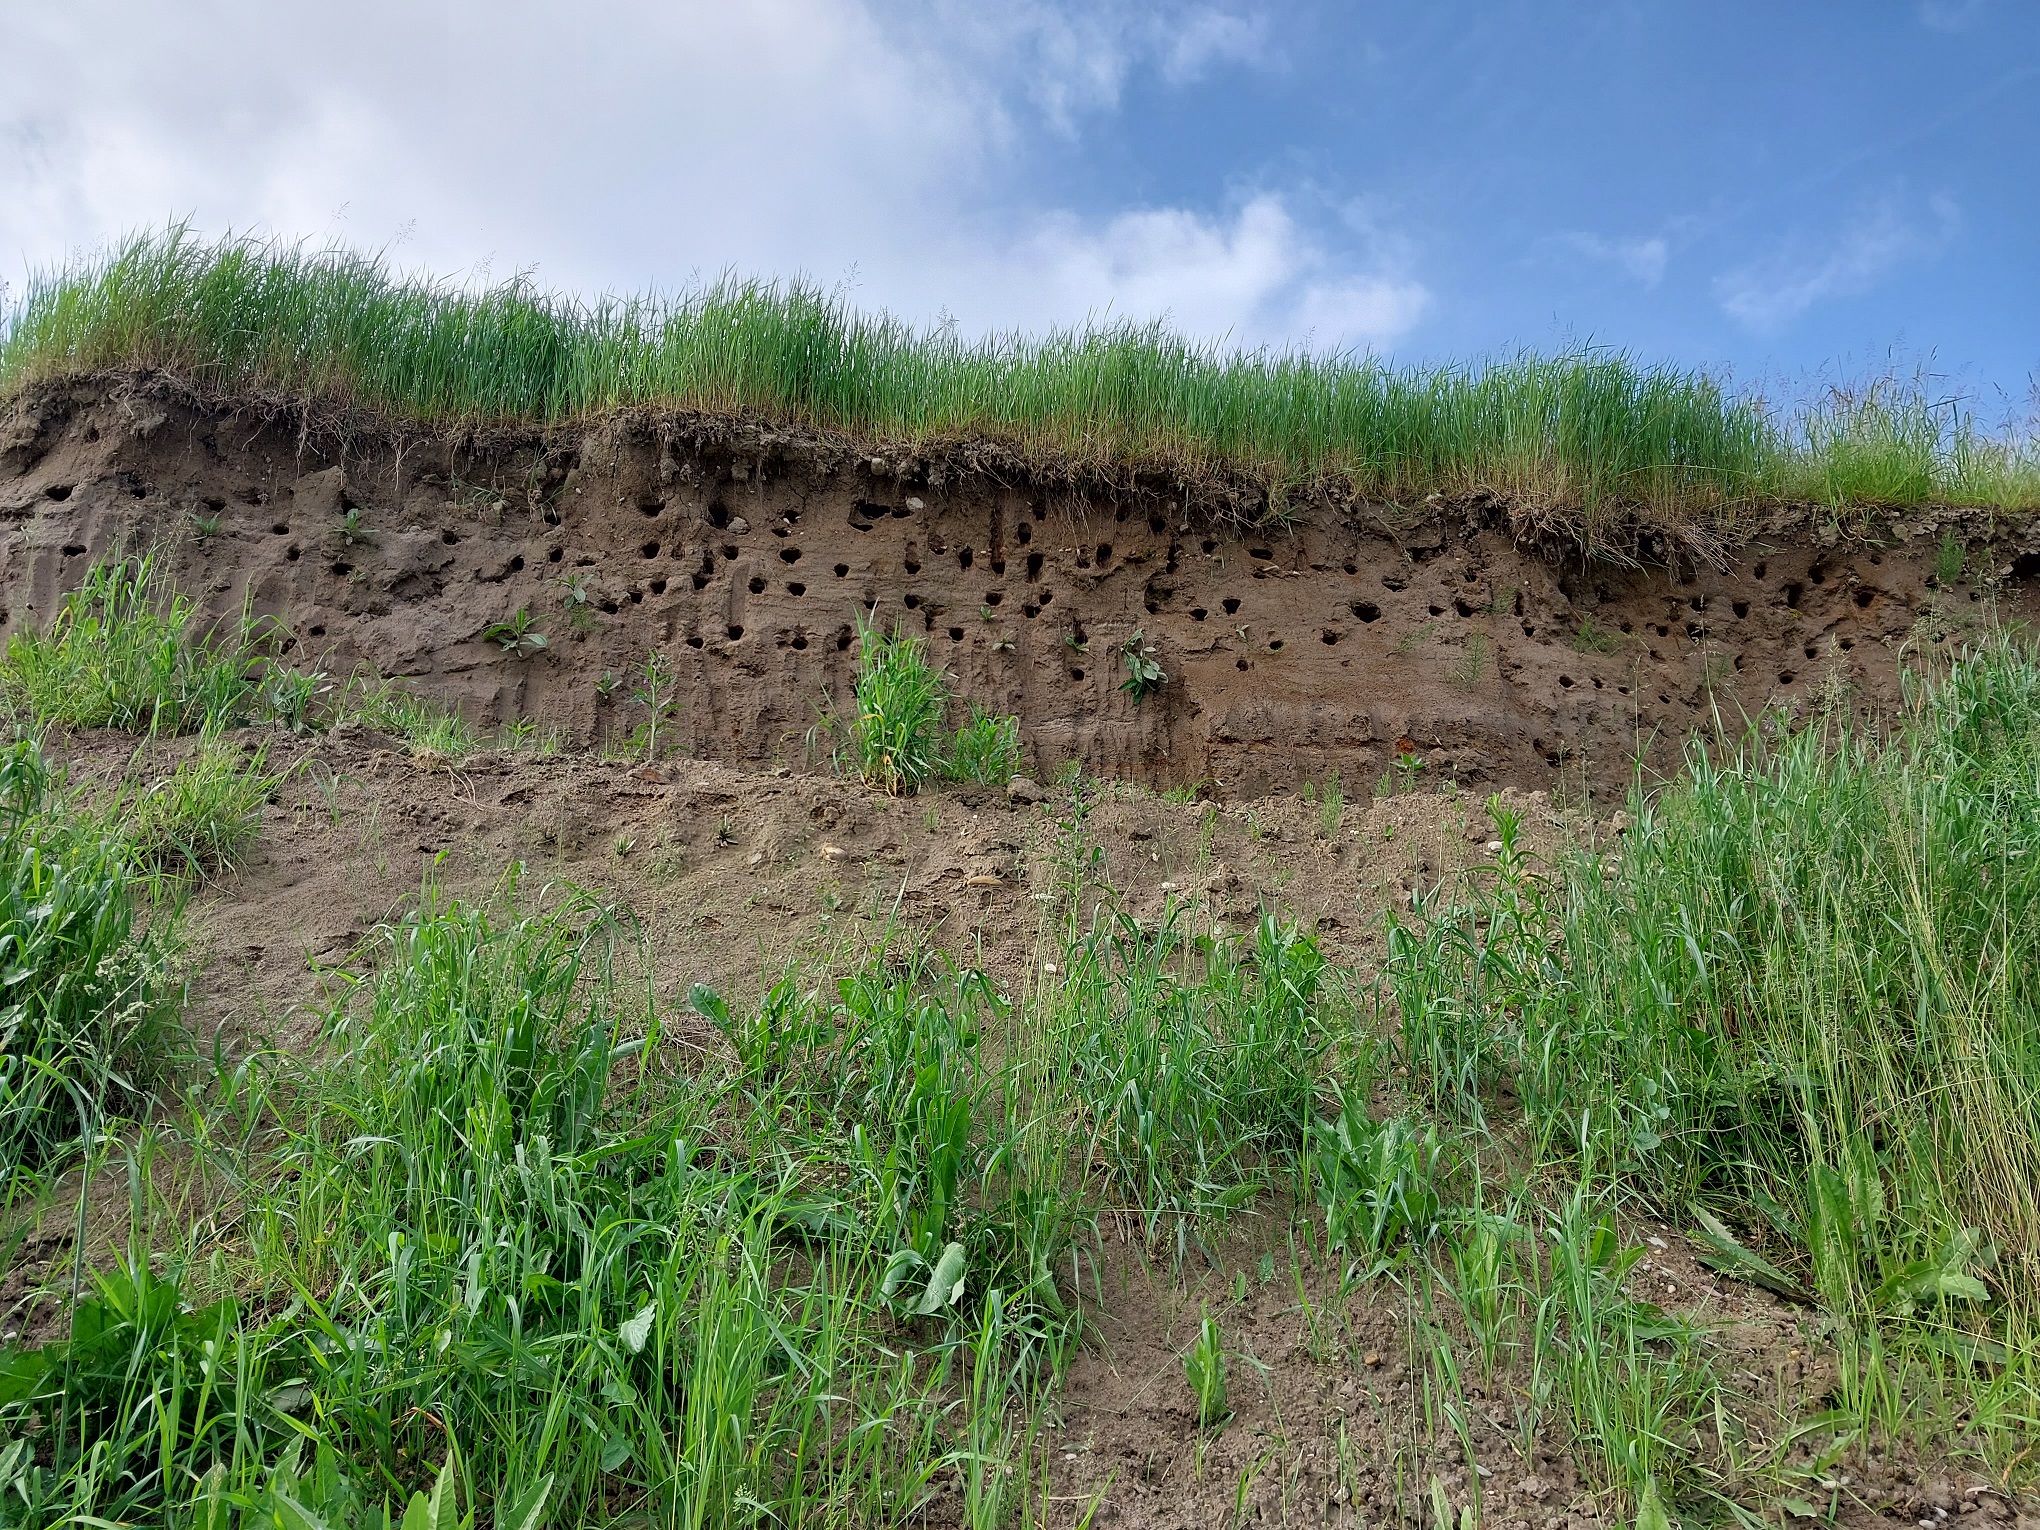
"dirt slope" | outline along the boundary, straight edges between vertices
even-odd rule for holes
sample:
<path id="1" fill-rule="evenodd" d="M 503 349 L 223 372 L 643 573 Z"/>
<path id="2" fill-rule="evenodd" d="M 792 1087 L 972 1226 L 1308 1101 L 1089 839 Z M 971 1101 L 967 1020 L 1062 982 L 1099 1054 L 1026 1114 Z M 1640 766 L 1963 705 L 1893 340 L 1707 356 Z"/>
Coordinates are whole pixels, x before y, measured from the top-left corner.
<path id="1" fill-rule="evenodd" d="M 14 400 L 0 417 L 0 620 L 38 623 L 96 555 L 160 543 L 175 581 L 221 617 L 248 606 L 289 629 L 299 662 L 397 673 L 486 726 L 529 717 L 587 743 L 630 726 L 624 677 L 656 647 L 680 679 L 682 752 L 727 763 L 806 765 L 805 738 L 826 696 L 847 696 L 860 612 L 926 635 L 961 696 L 1018 715 L 1037 771 L 1075 757 L 1091 770 L 1251 796 L 1340 772 L 1350 787 L 1372 784 L 1402 752 L 1469 786 L 1620 786 L 1637 756 L 1664 770 L 1689 730 L 1844 685 L 1873 709 L 1894 703 L 1900 647 L 1973 621 L 1987 608 L 2030 619 L 2040 554 L 1972 517 L 1924 515 L 1869 544 L 1792 517 L 1721 563 L 1667 550 L 1672 567 L 1620 566 L 1520 547 L 1497 510 L 1442 506 L 1418 522 L 1392 507 L 1243 534 L 1195 525 L 1149 493 L 1101 500 L 920 460 L 866 458 L 847 445 L 749 424 L 632 415 L 541 438 L 339 446 L 286 413 L 199 407 L 127 379 L 46 388 Z M 1142 704 L 1123 693 L 1120 648 L 1138 632 L 1155 647 L 1169 683 Z M 508 658 L 482 631 L 526 609 L 551 642 L 536 658 Z M 1960 577 L 1934 577 L 1948 536 L 1967 549 Z"/>

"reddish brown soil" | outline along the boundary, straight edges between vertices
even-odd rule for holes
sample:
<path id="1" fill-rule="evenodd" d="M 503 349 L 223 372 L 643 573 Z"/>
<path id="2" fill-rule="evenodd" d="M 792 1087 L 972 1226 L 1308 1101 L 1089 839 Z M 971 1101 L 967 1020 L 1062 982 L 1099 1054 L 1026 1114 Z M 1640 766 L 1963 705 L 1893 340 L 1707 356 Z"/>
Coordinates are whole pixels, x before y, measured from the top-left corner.
<path id="1" fill-rule="evenodd" d="M 1340 773 L 1350 785 L 1374 782 L 1401 751 L 1466 784 L 1621 786 L 1636 759 L 1669 769 L 1689 732 L 1842 686 L 1871 709 L 1895 702 L 1901 647 L 1996 611 L 2030 619 L 2040 555 L 1973 516 L 1927 515 L 1864 540 L 1794 515 L 1715 565 L 1680 552 L 1668 567 L 1625 566 L 1520 548 L 1493 507 L 1440 507 L 1420 518 L 1386 504 L 1245 533 L 1195 525 L 1148 493 L 1101 500 L 945 467 L 853 455 L 846 445 L 748 424 L 637 416 L 486 446 L 433 439 L 342 450 L 283 416 L 193 406 L 134 383 L 52 386 L 18 397 L 0 417 L 0 608 L 14 627 L 43 620 L 93 557 L 160 544 L 172 578 L 219 618 L 248 607 L 286 627 L 300 663 L 401 675 L 486 726 L 528 717 L 586 742 L 632 726 L 627 684 L 603 695 L 602 675 L 626 676 L 657 648 L 679 676 L 681 752 L 728 763 L 805 765 L 807 736 L 826 697 L 847 696 L 860 614 L 925 635 L 960 696 L 1017 715 L 1038 772 L 1075 757 L 1089 770 L 1251 796 Z M 1155 648 L 1169 683 L 1143 703 L 1124 693 L 1120 648 L 1139 631 Z M 483 630 L 526 609 L 551 643 L 530 659 L 507 657 Z M 1949 530 L 1971 545 L 1963 577 L 1938 588 L 1932 569 Z M 589 596 L 577 626 L 567 606 L 575 579 Z"/>

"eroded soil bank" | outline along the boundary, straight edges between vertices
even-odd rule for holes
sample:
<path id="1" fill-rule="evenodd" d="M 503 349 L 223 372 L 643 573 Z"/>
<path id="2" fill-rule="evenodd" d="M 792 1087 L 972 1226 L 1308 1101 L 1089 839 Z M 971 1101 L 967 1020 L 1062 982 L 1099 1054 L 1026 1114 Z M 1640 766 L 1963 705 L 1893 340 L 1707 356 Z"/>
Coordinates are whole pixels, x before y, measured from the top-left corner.
<path id="1" fill-rule="evenodd" d="M 171 581 L 220 620 L 246 609 L 282 624 L 295 661 L 340 675 L 363 665 L 399 677 L 488 727 L 527 718 L 585 744 L 629 728 L 627 676 L 656 648 L 679 680 L 678 749 L 701 760 L 805 767 L 818 710 L 849 693 L 860 614 L 925 635 L 960 698 L 1017 715 L 1036 771 L 1076 758 L 1089 770 L 1249 797 L 1340 774 L 1350 787 L 1370 786 L 1406 754 L 1470 787 L 1621 789 L 1638 761 L 1665 772 L 1691 731 L 1843 689 L 1872 711 L 1896 704 L 1902 652 L 1981 620 L 2034 616 L 2040 541 L 1971 513 L 1930 513 L 1846 536 L 1812 512 L 1790 514 L 1715 558 L 1660 541 L 1661 562 L 1600 560 L 1547 538 L 1527 547 L 1495 506 L 1441 505 L 1417 519 L 1386 504 L 1253 530 L 1207 524 L 1142 488 L 1100 497 L 936 462 L 863 456 L 843 443 L 737 422 L 631 415 L 541 437 L 342 445 L 283 412 L 201 407 L 129 381 L 78 382 L 23 394 L 0 417 L 0 611 L 8 629 L 43 621 L 96 556 L 159 546 Z M 1122 647 L 1137 635 L 1154 649 L 1168 683 L 1141 702 L 1125 693 Z M 516 658 L 483 633 L 524 611 L 549 645 Z"/>
<path id="2" fill-rule="evenodd" d="M 1354 970 L 1358 1013 L 1372 1014 L 1367 982 L 1382 951 L 1382 911 L 1492 860 L 1490 803 L 1430 788 L 1327 807 L 1290 794 L 1241 803 L 1173 802 L 1127 782 L 1041 796 L 953 786 L 907 800 L 799 772 L 480 751 L 453 763 L 418 758 L 399 741 L 345 724 L 324 736 L 263 735 L 281 783 L 241 864 L 197 890 L 187 912 L 190 1024 L 203 1049 L 316 1051 L 324 1010 L 377 956 L 376 926 L 401 915 L 428 883 L 445 895 L 489 902 L 508 894 L 519 907 L 547 907 L 584 890 L 623 917 L 665 1015 L 671 1065 L 692 1071 L 729 1044 L 680 999 L 697 980 L 749 1001 L 795 960 L 813 981 L 856 969 L 874 952 L 930 942 L 1017 997 L 1051 983 L 1073 903 L 1084 924 L 1121 910 L 1154 929 L 1168 900 L 1189 929 L 1245 932 L 1263 909 L 1280 909 L 1314 926 L 1327 957 Z M 1565 1445 L 1560 1413 L 1524 1408 L 1521 1374 L 1468 1372 L 1463 1417 L 1437 1415 L 1436 1333 L 1474 1353 L 1448 1298 L 1429 1304 L 1397 1281 L 1362 1280 L 1323 1244 L 1322 1216 L 1278 1193 L 1263 1195 L 1182 1251 L 1150 1242 L 1137 1208 L 1104 1207 L 1076 1265 L 1089 1337 L 1047 1412 L 1040 1441 L 1046 1523 L 1172 1530 L 1223 1524 L 1435 1525 L 1434 1495 L 1508 1530 L 1583 1530 L 1626 1523 L 1585 1448 Z M 1838 1353 L 1818 1316 L 1703 1267 L 1682 1229 L 1651 1219 L 1622 1229 L 1648 1251 L 1627 1289 L 1701 1326 L 1724 1381 L 1724 1406 L 1758 1439 L 1788 1436 L 1837 1386 Z M 1852 1466 L 1831 1522 L 1869 1528 L 1964 1516 L 2027 1530 L 2026 1505 L 1971 1464 L 1940 1461 L 1932 1451 Z M 0 1294 L 1 1332 L 58 1333 L 75 1202 L 59 1194 L 39 1215 Z M 101 800 L 122 780 L 162 779 L 195 745 L 98 731 L 62 740 L 60 757 L 74 786 Z M 1232 1417 L 1219 1429 L 1200 1428 L 1183 1379 L 1181 1354 L 1205 1314 L 1222 1321 L 1233 1360 Z M 1491 806 L 1519 817 L 1525 848 L 1540 861 L 1616 827 L 1510 787 Z M 110 1258 L 131 1229 L 112 1186 L 94 1251 Z M 955 1484 L 943 1480 L 919 1523 L 963 1523 Z M 1790 1468 L 1814 1474 L 1809 1446 L 1789 1452 Z"/>
<path id="3" fill-rule="evenodd" d="M 0 633 L 42 623 L 98 556 L 157 547 L 169 582 L 223 621 L 246 609 L 281 625 L 294 662 L 340 674 L 370 666 L 492 728 L 525 718 L 594 746 L 634 727 L 625 677 L 656 648 L 681 681 L 677 757 L 650 764 L 584 750 L 483 749 L 448 762 L 348 723 L 318 736 L 248 735 L 282 778 L 244 862 L 196 892 L 188 912 L 191 1029 L 204 1042 L 311 1050 L 335 985 L 424 887 L 486 900 L 514 874 L 533 905 L 581 889 L 629 915 L 682 1067 L 728 1043 L 680 1001 L 696 980 L 749 1000 L 795 957 L 824 974 L 904 943 L 931 941 L 1017 997 L 1052 980 L 1066 919 L 1181 917 L 1198 930 L 1242 931 L 1271 908 L 1310 924 L 1364 1010 L 1386 910 L 1490 860 L 1500 801 L 1537 858 L 1605 833 L 1634 759 L 1668 770 L 1684 735 L 1777 702 L 1803 709 L 1838 693 L 1875 712 L 1898 703 L 1900 663 L 1989 618 L 2031 620 L 2040 554 L 1977 516 L 1928 516 L 1853 540 L 1790 517 L 1716 563 L 1664 543 L 1664 563 L 1621 565 L 1519 540 L 1501 510 L 1449 505 L 1419 524 L 1385 506 L 1256 532 L 1210 527 L 1149 492 L 1102 498 L 870 455 L 753 426 L 630 417 L 547 439 L 337 450 L 278 416 L 190 407 L 134 388 L 79 385 L 23 397 L 0 416 Z M 1461 1414 L 1434 1413 L 1435 1321 L 1401 1286 L 1353 1281 L 1310 1215 L 1270 1193 L 1180 1259 L 1152 1245 L 1131 1208 L 1103 1207 L 1077 1283 L 1092 1336 L 1044 1423 L 1042 1504 L 1052 1524 L 1435 1523 L 1437 1504 L 1513 1530 L 1576 1530 L 1619 1521 L 1593 1462 L 1522 1408 L 1522 1376 L 1468 1373 Z M 849 696 L 860 613 L 925 634 L 962 698 L 1016 713 L 1038 778 L 1072 758 L 1109 777 L 1088 793 L 953 787 L 898 800 L 811 769 L 805 738 L 827 696 Z M 1730 1412 L 1765 1439 L 1790 1439 L 1835 1396 L 1840 1353 L 1816 1316 L 1702 1266 L 1681 1228 L 1652 1220 L 1623 1229 L 1647 1253 L 1627 1288 L 1704 1330 Z M 2032 1505 L 1926 1448 L 1857 1463 L 1823 1512 L 1838 1524 L 2031 1523 Z M 70 1223 L 61 1196 L 30 1230 L 0 1308 L 35 1333 L 60 1321 Z M 89 733 L 50 745 L 87 793 L 162 778 L 193 743 Z M 1200 1429 L 1183 1383 L 1181 1352 L 1204 1314 L 1222 1319 L 1236 1360 L 1231 1420 Z M 1142 703 L 1121 692 L 1120 647 L 1140 632 L 1170 678 Z M 549 643 L 520 659 L 483 634 L 523 610 Z M 1828 1481 L 1810 1445 L 1790 1444 L 1784 1473 Z M 1170 801 L 1137 784 L 1208 784 L 1218 801 Z M 953 1484 L 926 1519 L 957 1522 Z M 1299 795 L 1340 772 L 1346 796 Z"/>

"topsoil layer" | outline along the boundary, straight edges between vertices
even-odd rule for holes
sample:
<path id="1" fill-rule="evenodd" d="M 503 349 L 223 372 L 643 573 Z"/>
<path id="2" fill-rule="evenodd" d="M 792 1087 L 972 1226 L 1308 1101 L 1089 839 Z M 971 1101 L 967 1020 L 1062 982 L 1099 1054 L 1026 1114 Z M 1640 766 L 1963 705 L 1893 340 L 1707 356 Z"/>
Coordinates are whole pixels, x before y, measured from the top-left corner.
<path id="1" fill-rule="evenodd" d="M 1710 558 L 1665 540 L 1658 563 L 1597 561 L 1575 546 L 1519 542 L 1510 515 L 1486 503 L 1312 512 L 1261 531 L 1206 526 L 1137 486 L 1104 498 L 945 464 L 864 456 L 846 444 L 745 422 L 636 414 L 495 442 L 314 435 L 295 414 L 200 404 L 131 379 L 94 379 L 30 390 L 0 410 L 0 621 L 7 631 L 45 622 L 95 557 L 158 546 L 172 582 L 220 620 L 246 609 L 280 623 L 294 662 L 338 674 L 373 666 L 489 727 L 527 718 L 587 745 L 642 722 L 628 677 L 657 649 L 678 681 L 677 749 L 705 760 L 804 766 L 818 715 L 850 695 L 860 617 L 925 636 L 960 697 L 1017 716 L 1037 770 L 1078 758 L 1087 769 L 1247 797 L 1338 774 L 1352 787 L 1373 783 L 1397 763 L 1471 786 L 1607 788 L 1675 767 L 1687 735 L 1842 694 L 1873 712 L 1896 704 L 1902 654 L 1997 615 L 2033 616 L 2040 553 L 2002 528 L 1950 512 L 1845 535 L 1812 513 L 1784 515 L 1758 539 Z M 1140 701 L 1123 689 L 1126 644 L 1151 645 L 1167 683 Z M 549 646 L 520 659 L 484 633 L 526 611 Z"/>

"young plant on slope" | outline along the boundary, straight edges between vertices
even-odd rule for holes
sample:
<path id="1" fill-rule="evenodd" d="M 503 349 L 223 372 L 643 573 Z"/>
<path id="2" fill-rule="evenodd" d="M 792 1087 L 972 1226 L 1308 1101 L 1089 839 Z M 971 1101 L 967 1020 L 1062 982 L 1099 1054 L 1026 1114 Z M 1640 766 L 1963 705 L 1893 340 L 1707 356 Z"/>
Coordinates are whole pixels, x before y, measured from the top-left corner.
<path id="1" fill-rule="evenodd" d="M 895 632 L 888 636 L 873 623 L 862 622 L 859 633 L 859 669 L 855 685 L 856 717 L 846 728 L 850 760 L 864 780 L 894 795 L 913 793 L 942 767 L 942 725 L 948 697 L 944 675 L 928 663 L 924 641 Z"/>

